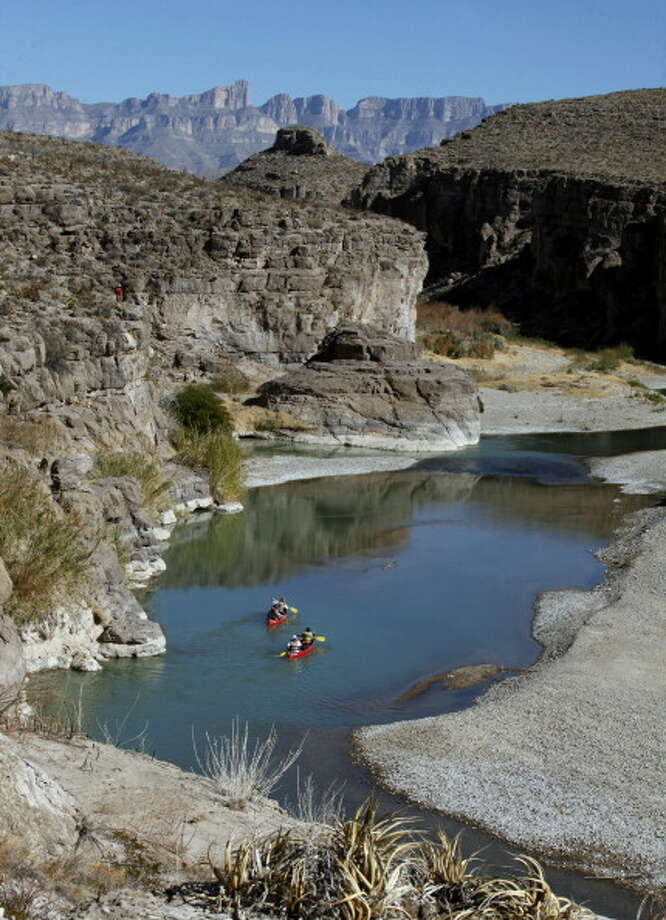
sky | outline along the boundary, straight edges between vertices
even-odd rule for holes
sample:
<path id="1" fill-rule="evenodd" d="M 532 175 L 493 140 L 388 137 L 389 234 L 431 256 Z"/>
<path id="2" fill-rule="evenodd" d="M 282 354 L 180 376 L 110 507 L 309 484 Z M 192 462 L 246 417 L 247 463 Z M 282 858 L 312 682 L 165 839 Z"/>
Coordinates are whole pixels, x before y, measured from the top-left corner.
<path id="1" fill-rule="evenodd" d="M 251 104 L 260 105 L 279 91 L 295 96 L 326 94 L 347 108 L 364 96 L 483 96 L 487 103 L 534 101 L 666 85 L 666 0 L 364 0 L 325 3 L 314 0 L 177 0 L 27 0 L 0 4 L 0 84 L 45 83 L 87 102 L 114 101 L 155 91 L 180 96 L 245 79 L 249 81 Z"/>

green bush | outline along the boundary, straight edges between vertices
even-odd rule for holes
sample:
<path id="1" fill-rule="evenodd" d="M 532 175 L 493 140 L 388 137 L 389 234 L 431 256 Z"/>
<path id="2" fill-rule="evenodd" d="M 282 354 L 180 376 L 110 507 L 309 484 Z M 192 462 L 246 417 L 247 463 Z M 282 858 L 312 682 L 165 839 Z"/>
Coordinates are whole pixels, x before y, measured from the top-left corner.
<path id="1" fill-rule="evenodd" d="M 0 478 L 0 555 L 3 559 L 14 586 L 13 594 L 5 606 L 16 622 L 22 623 L 42 617 L 57 603 L 72 598 L 85 582 L 87 564 L 93 549 L 86 547 L 81 537 L 81 522 L 75 514 L 64 515 L 53 503 L 41 483 L 25 469 L 7 465 L 2 471 Z"/>
<path id="2" fill-rule="evenodd" d="M 141 486 L 144 505 L 154 510 L 159 510 L 165 506 L 165 498 L 164 493 L 169 489 L 169 481 L 164 479 L 159 462 L 154 458 L 138 452 L 132 453 L 113 453 L 97 454 L 93 475 L 98 478 L 117 477 L 128 477 L 135 478 Z"/>
<path id="3" fill-rule="evenodd" d="M 206 469 L 209 473 L 211 492 L 215 501 L 220 502 L 240 499 L 244 489 L 241 451 L 237 443 L 229 432 L 222 430 L 201 432 L 189 427 L 175 432 L 173 439 L 179 460 L 187 465 Z"/>
<path id="4" fill-rule="evenodd" d="M 220 431 L 230 433 L 232 429 L 232 421 L 228 410 L 210 388 L 201 384 L 189 384 L 175 395 L 172 406 L 172 413 L 181 427 L 200 433 Z"/>

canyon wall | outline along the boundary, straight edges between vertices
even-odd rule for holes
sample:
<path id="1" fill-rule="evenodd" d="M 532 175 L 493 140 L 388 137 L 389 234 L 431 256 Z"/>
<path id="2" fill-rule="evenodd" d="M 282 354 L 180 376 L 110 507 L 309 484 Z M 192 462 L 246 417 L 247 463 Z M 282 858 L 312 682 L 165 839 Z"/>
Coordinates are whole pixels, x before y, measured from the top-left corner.
<path id="1" fill-rule="evenodd" d="M 522 330 L 572 345 L 595 347 L 628 342 L 643 356 L 666 361 L 666 300 L 664 296 L 666 193 L 666 90 L 642 90 L 583 99 L 515 106 L 432 150 L 388 160 L 371 170 L 349 199 L 356 206 L 404 219 L 427 233 L 430 268 L 428 282 L 435 295 L 464 306 L 495 304 L 521 323 Z"/>

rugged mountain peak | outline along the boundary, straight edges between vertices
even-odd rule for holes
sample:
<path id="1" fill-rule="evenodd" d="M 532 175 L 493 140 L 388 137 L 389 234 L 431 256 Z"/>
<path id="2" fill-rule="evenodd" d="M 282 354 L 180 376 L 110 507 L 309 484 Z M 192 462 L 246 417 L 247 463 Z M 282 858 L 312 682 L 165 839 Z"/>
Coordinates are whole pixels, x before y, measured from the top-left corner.
<path id="1" fill-rule="evenodd" d="M 317 129 L 296 125 L 292 125 L 285 128 L 281 128 L 277 133 L 276 139 L 271 151 L 281 151 L 294 156 L 309 156 L 328 157 L 338 155 L 334 149 L 328 144 L 322 134 Z"/>
<path id="2" fill-rule="evenodd" d="M 0 87 L 0 129 L 51 135 L 123 147 L 152 158 L 172 168 L 183 169 L 208 177 L 219 177 L 256 152 L 270 147 L 279 128 L 297 124 L 317 129 L 332 146 L 341 153 L 366 164 L 438 143 L 441 138 L 473 125 L 498 108 L 486 106 L 482 99 L 461 97 L 389 99 L 372 96 L 345 112 L 333 98 L 320 94 L 293 99 L 284 92 L 273 96 L 262 106 L 250 105 L 248 81 L 240 80 L 228 86 L 216 86 L 200 94 L 177 97 L 155 92 L 144 98 L 130 97 L 118 103 L 104 102 L 87 104 L 42 84 Z"/>

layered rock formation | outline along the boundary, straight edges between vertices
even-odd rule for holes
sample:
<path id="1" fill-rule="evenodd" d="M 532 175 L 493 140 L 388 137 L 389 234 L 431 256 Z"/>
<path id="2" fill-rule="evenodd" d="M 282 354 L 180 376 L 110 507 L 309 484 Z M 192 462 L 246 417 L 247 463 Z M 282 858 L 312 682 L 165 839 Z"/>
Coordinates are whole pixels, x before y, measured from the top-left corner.
<path id="1" fill-rule="evenodd" d="M 219 182 L 225 186 L 233 188 L 247 188 L 284 198 L 323 202 L 330 205 L 339 205 L 361 181 L 366 171 L 365 166 L 336 152 L 319 131 L 301 126 L 292 126 L 278 130 L 274 146 L 247 159 Z"/>
<path id="2" fill-rule="evenodd" d="M 428 450 L 447 450 L 478 442 L 479 436 L 479 401 L 473 379 L 454 366 L 416 361 L 416 346 L 366 326 L 341 325 L 325 338 L 321 352 L 302 368 L 263 385 L 259 402 L 269 408 L 288 412 L 312 429 L 290 436 L 298 441 L 368 446 L 381 449 Z"/>
<path id="3" fill-rule="evenodd" d="M 387 99 L 379 96 L 363 99 L 346 112 L 333 99 L 320 95 L 293 99 L 287 94 L 277 94 L 260 107 L 250 106 L 248 82 L 239 80 L 229 87 L 218 86 L 201 94 L 176 97 L 154 92 L 144 99 L 130 98 L 118 103 L 85 104 L 67 94 L 38 83 L 0 87 L 0 129 L 39 133 L 120 146 L 150 157 L 170 167 L 212 177 L 218 176 L 273 142 L 277 128 L 296 123 L 318 129 L 343 154 L 366 163 L 439 142 L 441 138 L 478 123 L 483 118 L 505 106 L 487 106 L 482 98 L 454 96 L 438 98 Z"/>
<path id="4" fill-rule="evenodd" d="M 568 345 L 598 346 L 629 342 L 645 357 L 666 360 L 666 288 L 665 283 L 666 241 L 666 90 L 654 89 L 512 107 L 433 149 L 386 161 L 369 172 L 358 190 L 350 196 L 353 204 L 407 220 L 428 233 L 429 279 L 438 295 L 461 305 L 494 303 L 515 318 L 528 333 L 546 336 Z"/>

